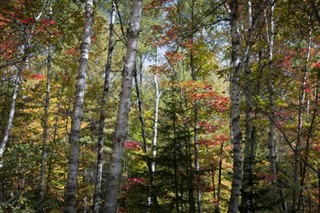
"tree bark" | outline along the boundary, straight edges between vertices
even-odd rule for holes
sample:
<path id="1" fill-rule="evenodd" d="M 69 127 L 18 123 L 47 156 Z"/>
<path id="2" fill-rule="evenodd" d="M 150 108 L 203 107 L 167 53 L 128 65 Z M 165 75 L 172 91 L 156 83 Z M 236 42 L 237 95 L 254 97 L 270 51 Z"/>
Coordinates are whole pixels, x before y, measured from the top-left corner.
<path id="1" fill-rule="evenodd" d="M 43 132 L 42 154 L 41 170 L 40 179 L 40 197 L 42 201 L 44 199 L 45 191 L 45 175 L 47 160 L 47 150 L 48 130 L 49 111 L 50 107 L 50 93 L 51 87 L 50 89 L 51 83 L 51 49 L 50 44 L 49 44 L 47 56 L 47 72 L 46 89 L 46 93 L 44 111 Z"/>
<path id="2" fill-rule="evenodd" d="M 76 196 L 79 162 L 80 142 L 81 122 L 83 114 L 83 106 L 84 96 L 86 84 L 86 77 L 88 66 L 89 52 L 91 40 L 91 36 L 93 20 L 93 0 L 87 0 L 86 2 L 85 25 L 82 37 L 82 42 L 80 48 L 80 57 L 78 74 L 76 88 L 72 120 L 70 136 L 70 148 L 68 166 L 68 173 L 67 180 L 65 188 L 64 201 L 64 212 L 68 213 L 75 212 L 76 208 Z"/>
<path id="3" fill-rule="evenodd" d="M 107 185 L 107 190 L 106 201 L 103 212 L 108 213 L 115 213 L 117 209 L 117 197 L 120 184 L 122 162 L 123 148 L 123 143 L 126 138 L 126 132 L 130 107 L 130 98 L 132 90 L 133 75 L 135 64 L 136 57 L 137 53 L 137 47 L 140 23 L 142 8 L 142 0 L 134 0 L 133 2 L 131 15 L 127 38 L 127 51 L 124 63 L 125 63 L 124 68 L 122 72 L 122 82 L 121 87 L 120 100 L 115 131 L 113 138 L 113 143 L 110 166 L 109 169 L 109 175 Z"/>
<path id="4" fill-rule="evenodd" d="M 303 108 L 304 106 L 306 93 L 307 79 L 308 71 L 309 73 L 308 65 L 310 58 L 311 45 L 312 37 L 312 32 L 310 28 L 309 33 L 308 45 L 307 49 L 306 60 L 304 73 L 302 79 L 301 91 L 299 103 L 298 125 L 297 138 L 297 146 L 298 144 L 298 140 L 300 144 L 302 129 L 302 125 L 303 121 L 302 118 L 302 114 L 304 110 Z M 306 164 L 308 162 L 309 156 L 309 144 L 311 136 L 312 129 L 314 124 L 314 121 L 317 109 L 317 108 L 316 104 L 315 107 L 312 119 L 311 124 L 308 130 L 308 136 L 306 140 L 305 157 L 306 162 L 303 168 L 299 168 L 301 169 L 301 175 L 300 186 L 304 188 L 304 184 L 306 173 L 307 168 Z M 299 189 L 299 199 L 298 203 L 297 210 L 300 211 L 301 204 L 303 207 L 303 200 L 304 196 L 303 193 L 303 189 Z"/>
<path id="5" fill-rule="evenodd" d="M 274 98 L 273 67 L 273 60 L 274 38 L 274 26 L 275 28 L 274 19 L 274 2 L 270 0 L 270 19 L 268 23 L 268 18 L 265 15 L 267 31 L 268 56 L 268 67 L 269 71 L 268 78 L 268 82 L 269 104 L 269 120 L 270 118 L 269 129 L 268 144 L 269 150 L 270 172 L 272 176 L 272 181 L 271 181 L 273 189 L 273 211 L 278 211 L 278 207 L 277 177 L 277 167 L 276 169 L 277 160 L 275 142 L 275 123 L 274 125 L 275 117 L 275 107 Z M 269 28 L 269 24 L 270 26 L 270 31 Z"/>
<path id="6" fill-rule="evenodd" d="M 101 101 L 100 106 L 100 118 L 99 123 L 98 138 L 97 163 L 96 180 L 95 184 L 94 201 L 93 199 L 94 207 L 94 212 L 97 213 L 100 211 L 100 202 L 101 190 L 102 180 L 103 158 L 103 148 L 105 137 L 104 133 L 106 108 L 107 100 L 110 84 L 110 77 L 112 61 L 112 56 L 115 44 L 114 39 L 114 19 L 115 19 L 114 15 L 115 9 L 114 5 L 113 0 L 111 2 L 110 20 L 109 27 L 109 35 L 108 54 L 107 61 L 104 74 L 105 74 L 105 78 Z"/>
<path id="7" fill-rule="evenodd" d="M 243 173 L 243 183 L 241 193 L 242 194 L 241 201 L 241 212 L 246 213 L 254 212 L 253 199 L 253 177 L 252 179 L 254 156 L 254 147 L 253 124 L 253 115 L 252 110 L 253 112 L 252 93 L 252 81 L 250 65 L 250 57 L 247 57 L 243 63 L 245 79 L 245 85 L 244 92 L 246 105 L 245 114 L 245 148 L 244 152 Z M 248 3 L 248 12 L 249 26 L 250 38 L 252 37 L 251 32 L 252 34 L 252 12 L 251 1 L 249 0 Z"/>
<path id="8" fill-rule="evenodd" d="M 231 31 L 232 53 L 231 58 L 232 66 L 231 89 L 231 130 L 232 134 L 233 154 L 233 168 L 232 185 L 231 194 L 229 202 L 228 213 L 236 213 L 238 209 L 239 203 L 240 190 L 242 185 L 242 138 L 240 126 L 240 92 L 239 81 L 241 69 L 241 64 L 239 55 L 240 47 L 240 37 L 238 29 L 238 0 L 232 0 L 230 4 L 230 23 Z"/>
<path id="9" fill-rule="evenodd" d="M 156 93 L 154 111 L 154 123 L 153 127 L 152 144 L 152 160 L 151 164 L 152 182 L 152 186 L 154 186 L 155 174 L 156 168 L 156 164 L 155 160 L 157 155 L 157 141 L 158 125 L 159 107 L 159 103 L 162 92 L 159 89 L 157 78 L 157 77 L 156 73 L 154 76 L 155 92 Z M 154 194 L 154 202 L 157 202 L 154 204 L 158 205 L 157 198 Z"/>

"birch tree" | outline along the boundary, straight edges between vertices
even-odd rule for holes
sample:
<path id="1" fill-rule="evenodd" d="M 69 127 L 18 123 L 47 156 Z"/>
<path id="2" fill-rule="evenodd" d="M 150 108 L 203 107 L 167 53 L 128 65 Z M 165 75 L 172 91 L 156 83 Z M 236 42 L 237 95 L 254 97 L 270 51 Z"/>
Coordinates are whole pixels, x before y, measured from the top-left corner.
<path id="1" fill-rule="evenodd" d="M 74 103 L 73 109 L 73 113 L 70 136 L 70 146 L 68 166 L 68 175 L 66 184 L 65 188 L 64 201 L 64 212 L 75 212 L 76 208 L 76 199 L 77 183 L 79 162 L 80 142 L 81 122 L 83 114 L 83 106 L 84 96 L 86 85 L 86 77 L 88 66 L 89 52 L 91 40 L 91 36 L 93 20 L 93 0 L 86 0 L 85 18 L 85 22 L 80 49 L 80 56 L 78 73 Z"/>
<path id="2" fill-rule="evenodd" d="M 238 26 L 238 0 L 232 0 L 230 4 L 230 16 L 231 38 L 232 47 L 231 60 L 232 65 L 231 82 L 231 129 L 233 149 L 233 170 L 232 185 L 230 201 L 229 202 L 228 213 L 236 213 L 238 209 L 240 192 L 241 187 L 242 183 L 242 138 L 240 126 L 240 87 L 239 85 L 241 69 L 241 65 L 239 53 L 240 51 L 240 36 Z"/>
<path id="3" fill-rule="evenodd" d="M 115 9 L 113 1 L 111 1 L 110 21 L 109 26 L 109 37 L 108 52 L 108 56 L 104 74 L 105 74 L 105 78 L 103 90 L 100 107 L 101 107 L 100 111 L 99 130 L 98 135 L 97 167 L 96 181 L 95 186 L 94 201 L 94 212 L 99 212 L 100 208 L 100 203 L 101 189 L 102 179 L 103 157 L 103 146 L 105 138 L 104 132 L 105 120 L 107 97 L 109 92 L 110 82 L 110 77 L 112 61 L 112 56 L 115 44 L 114 39 L 114 21 L 115 17 L 114 15 Z"/>
<path id="4" fill-rule="evenodd" d="M 140 22 L 142 10 L 142 0 L 134 0 L 132 3 L 131 17 L 127 34 L 127 50 L 126 55 L 124 61 L 124 67 L 122 73 L 122 79 L 121 88 L 120 99 L 116 124 L 115 130 L 112 143 L 113 142 L 111 158 L 107 182 L 107 190 L 106 201 L 103 212 L 108 213 L 112 213 L 116 212 L 117 208 L 117 198 L 120 182 L 122 163 L 123 147 L 123 143 L 126 138 L 126 131 L 128 123 L 128 119 L 130 108 L 130 98 L 132 90 L 133 76 L 135 67 L 135 63 L 137 52 L 137 48 L 140 25 Z"/>

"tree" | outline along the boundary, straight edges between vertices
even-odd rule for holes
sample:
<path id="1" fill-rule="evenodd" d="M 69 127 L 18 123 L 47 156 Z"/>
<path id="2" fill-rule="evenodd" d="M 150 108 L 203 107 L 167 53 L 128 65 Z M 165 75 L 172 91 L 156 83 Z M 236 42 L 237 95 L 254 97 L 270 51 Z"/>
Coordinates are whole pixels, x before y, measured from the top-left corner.
<path id="1" fill-rule="evenodd" d="M 92 28 L 93 18 L 93 0 L 87 0 L 86 3 L 85 27 L 84 28 L 82 38 L 82 42 L 80 48 L 80 54 L 79 67 L 77 81 L 75 96 L 73 111 L 73 115 L 71 128 L 70 139 L 70 152 L 68 166 L 68 176 L 65 189 L 65 193 L 64 202 L 65 200 L 64 212 L 75 212 L 76 208 L 76 195 L 78 174 L 79 162 L 80 142 L 81 122 L 83 114 L 83 103 L 86 84 L 86 75 L 88 67 L 89 52 L 90 48 Z"/>
<path id="2" fill-rule="evenodd" d="M 99 122 L 98 145 L 97 167 L 96 182 L 94 198 L 94 212 L 99 212 L 100 206 L 101 187 L 102 183 L 103 151 L 103 146 L 105 138 L 104 133 L 105 119 L 106 109 L 106 104 L 109 91 L 110 83 L 110 77 L 112 61 L 112 56 L 115 44 L 114 39 L 114 14 L 115 10 L 113 1 L 111 1 L 110 19 L 109 28 L 109 35 L 108 52 L 108 56 L 106 65 L 105 70 L 105 79 L 104 84 L 101 101 L 100 118 Z"/>
<path id="3" fill-rule="evenodd" d="M 116 212 L 117 206 L 117 199 L 120 182 L 120 177 L 122 165 L 123 143 L 126 137 L 126 132 L 129 113 L 130 107 L 130 98 L 132 87 L 133 77 L 135 66 L 136 55 L 139 31 L 142 8 L 142 0 L 133 0 L 130 22 L 127 37 L 127 52 L 125 57 L 124 66 L 122 73 L 122 78 L 120 98 L 117 119 L 115 130 L 112 142 L 113 144 L 112 149 L 111 160 L 109 170 L 109 175 L 107 185 L 107 189 L 106 202 L 104 208 L 104 212 L 108 213 L 112 213 Z"/>

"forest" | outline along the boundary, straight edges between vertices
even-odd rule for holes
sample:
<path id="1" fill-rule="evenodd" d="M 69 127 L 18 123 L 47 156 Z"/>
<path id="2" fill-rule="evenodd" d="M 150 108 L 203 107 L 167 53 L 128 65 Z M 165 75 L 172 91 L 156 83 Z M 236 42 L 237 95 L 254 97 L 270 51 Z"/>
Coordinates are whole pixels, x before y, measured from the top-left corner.
<path id="1" fill-rule="evenodd" d="M 156 213 L 269 213 L 320 213 L 320 94 L 320 0 L 312 0 L 1 0 L 0 8 L 0 212 L 7 213 L 33 212 Z"/>

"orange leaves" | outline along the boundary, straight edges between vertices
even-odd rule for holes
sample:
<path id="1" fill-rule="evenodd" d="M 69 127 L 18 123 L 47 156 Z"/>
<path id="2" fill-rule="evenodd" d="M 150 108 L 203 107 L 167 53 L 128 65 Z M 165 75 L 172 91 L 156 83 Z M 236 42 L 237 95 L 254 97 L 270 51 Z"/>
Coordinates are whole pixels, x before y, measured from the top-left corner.
<path id="1" fill-rule="evenodd" d="M 163 65 L 151 65 L 149 71 L 150 72 L 156 74 L 167 74 L 171 72 L 171 68 L 167 65 L 165 64 L 161 64 Z"/>
<path id="2" fill-rule="evenodd" d="M 72 47 L 74 48 L 70 48 L 65 51 L 64 54 L 69 55 L 79 55 L 79 53 L 78 48 Z"/>
<path id="3" fill-rule="evenodd" d="M 166 59 L 170 62 L 168 63 L 176 63 L 181 61 L 185 58 L 184 57 L 183 53 L 179 52 L 173 52 L 167 51 L 165 54 Z"/>

